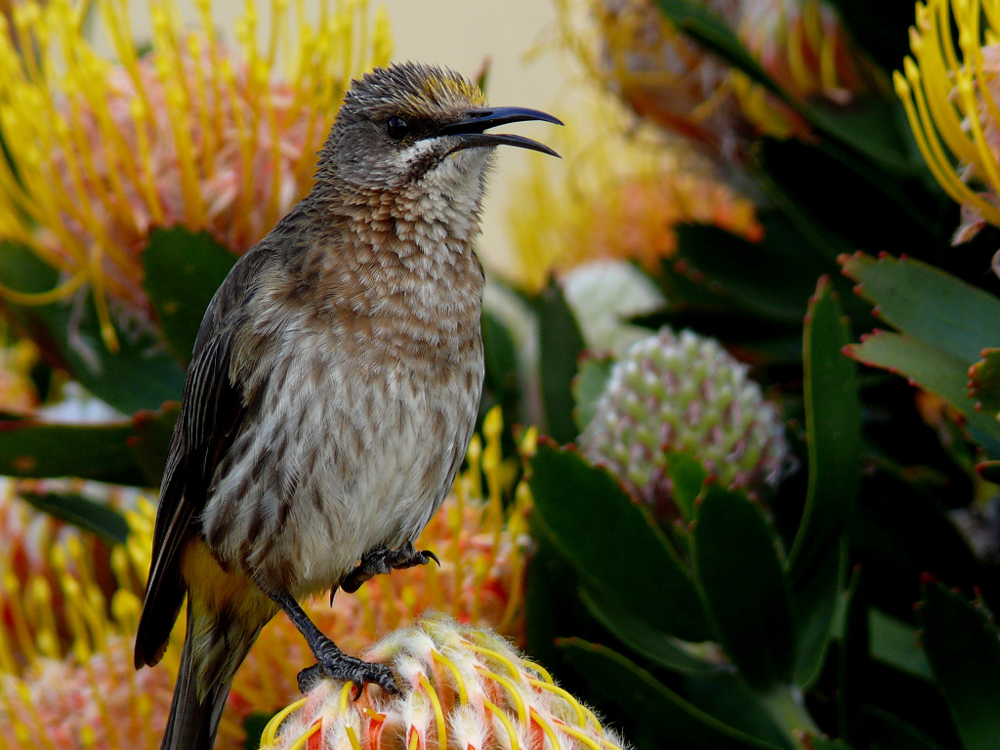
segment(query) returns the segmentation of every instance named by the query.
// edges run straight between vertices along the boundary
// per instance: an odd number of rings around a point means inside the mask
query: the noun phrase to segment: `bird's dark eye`
[[[401,140],[407,137],[411,132],[411,127],[404,119],[398,116],[393,116],[388,119],[386,127],[386,131],[389,137],[395,140]]]

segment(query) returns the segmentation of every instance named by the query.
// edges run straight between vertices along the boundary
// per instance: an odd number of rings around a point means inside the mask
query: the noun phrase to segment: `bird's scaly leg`
[[[386,665],[368,662],[345,654],[326,636],[315,625],[294,598],[287,594],[268,594],[285,613],[303,636],[317,660],[317,664],[298,673],[298,687],[301,692],[306,693],[323,677],[352,682],[358,688],[357,698],[361,695],[366,682],[377,684],[387,694],[398,695],[400,691],[392,671]]]
[[[440,566],[440,562],[436,555],[430,550],[416,551],[411,541],[407,541],[397,549],[393,550],[386,547],[378,547],[368,551],[362,557],[359,565],[346,576],[339,586],[347,593],[354,593],[362,584],[376,575],[390,573],[392,569],[401,569],[428,564],[432,560]]]

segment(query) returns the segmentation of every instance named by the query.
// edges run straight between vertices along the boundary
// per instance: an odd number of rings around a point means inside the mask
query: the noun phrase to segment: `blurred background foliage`
[[[398,589],[374,581],[359,592],[358,643],[435,607],[499,629],[642,748],[985,750],[1000,744],[1000,552],[1000,260],[1000,3],[975,0],[867,3],[843,0],[555,0],[559,18],[548,53],[572,56],[607,102],[587,123],[615,123],[616,139],[566,135],[572,171],[565,185],[535,162],[511,210],[512,248],[501,273],[491,274],[482,325],[488,366],[482,432],[432,542],[455,549],[448,584],[397,573]],[[154,3],[152,43],[137,47],[123,3],[97,0],[90,15],[115,42],[115,60],[102,59],[85,41],[83,6],[59,0],[42,6],[16,3],[0,35],[0,288],[6,332],[0,375],[0,474],[10,477],[0,509],[2,542],[0,747],[119,746],[101,679],[129,682],[120,704],[152,744],[169,702],[168,678],[129,677],[127,653],[148,556],[149,507],[135,498],[155,496],[191,347],[205,306],[230,267],[309,187],[313,157],[351,75],[391,58],[388,20],[360,3],[307,18],[276,15],[274,40],[293,28],[300,42],[284,71],[247,12],[231,47],[215,36],[206,2],[200,27],[184,27],[170,3]],[[230,702],[221,742],[252,747],[264,718],[294,698],[294,682],[275,678],[305,656],[273,625]],[[73,682],[85,717],[53,734],[44,723],[62,704],[38,696]]]

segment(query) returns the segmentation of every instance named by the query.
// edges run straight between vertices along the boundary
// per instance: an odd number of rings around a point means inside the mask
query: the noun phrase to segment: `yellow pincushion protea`
[[[183,617],[160,667],[133,671],[132,648],[149,563],[154,507],[142,500],[127,515],[131,531],[127,545],[115,547],[107,559],[92,555],[76,534],[50,546],[44,570],[7,567],[0,582],[0,748],[154,749],[158,745],[168,713],[184,630]],[[345,650],[359,653],[392,629],[410,625],[427,610],[445,611],[457,620],[519,638],[523,625],[523,580],[529,498],[526,485],[511,489],[512,466],[500,459],[500,410],[494,409],[484,423],[485,447],[477,436],[470,447],[468,467],[456,481],[456,486],[417,544],[435,550],[443,563],[395,572],[369,581],[354,596],[338,595],[331,606],[318,599],[306,604],[310,618]],[[220,728],[217,748],[243,749],[243,720],[254,712],[273,712],[297,696],[296,674],[313,659],[299,632],[283,615],[268,624],[235,679]],[[101,568],[109,566],[117,586],[109,592]],[[513,496],[504,509],[504,496]],[[0,537],[0,550],[8,544]]]
[[[408,628],[395,631],[369,650],[366,659],[391,665],[398,674],[404,695],[388,697],[368,686],[357,701],[351,701],[352,685],[323,681],[307,695],[277,714],[263,732],[261,750],[392,750],[460,748],[466,750],[528,750],[532,748],[614,750],[626,747],[620,738],[601,724],[596,715],[557,685],[543,668],[520,657],[507,641],[488,630],[460,626],[448,617],[431,616]]]
[[[955,244],[971,239],[986,222],[1000,227],[1000,54],[1000,2],[993,0],[950,3],[946,0],[932,0],[916,4],[916,25],[910,29],[911,56],[904,59],[904,71],[894,73],[895,88],[905,107],[917,144],[932,173],[947,193],[963,207],[962,222],[954,237]],[[951,30],[958,29],[958,46]]]
[[[68,296],[87,282],[92,286],[105,341],[115,347],[107,296],[124,302],[126,311],[141,319],[150,313],[142,287],[142,254],[151,227],[181,225],[196,231],[206,230],[237,254],[249,249],[310,188],[316,156],[352,76],[389,60],[390,48],[387,15],[380,9],[370,34],[367,2],[355,2],[331,12],[325,0],[317,20],[307,18],[299,1],[290,20],[287,0],[271,0],[271,27],[263,49],[258,49],[257,6],[249,0],[236,31],[237,48],[231,49],[216,35],[210,0],[197,0],[198,26],[183,27],[174,0],[148,0],[154,29],[149,53],[140,56],[134,40],[127,1],[95,0],[92,15],[101,22],[95,31],[111,40],[117,62],[104,59],[83,35],[83,18],[91,3],[54,0],[41,6],[32,0],[14,5],[12,24],[0,16],[0,128],[10,161],[0,158],[0,239],[25,244],[64,275],[61,285],[47,293],[33,296],[2,289],[5,297],[20,304],[45,303]],[[286,74],[278,76],[279,57],[286,57]]]

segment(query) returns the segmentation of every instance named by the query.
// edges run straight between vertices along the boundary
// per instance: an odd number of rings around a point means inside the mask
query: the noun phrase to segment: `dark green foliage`
[[[578,373],[572,382],[572,393],[575,404],[573,415],[578,430],[582,433],[595,415],[597,410],[597,403],[607,383],[614,362],[611,357],[584,356],[580,361]]]
[[[82,291],[69,300],[42,306],[18,306],[4,302],[5,310],[16,326],[39,345],[47,362],[68,372],[90,392],[127,416],[142,409],[157,410],[166,402],[180,399],[183,386],[184,369],[169,353],[155,334],[136,323],[118,324],[117,333],[120,348],[117,353],[110,352],[101,338],[97,316],[90,297]],[[27,248],[9,243],[0,243],[0,283],[17,291],[31,293],[47,291],[57,284],[57,274]]]
[[[667,634],[689,641],[709,640],[711,632],[694,585],[679,558],[646,509],[633,503],[614,477],[606,471],[589,466],[578,452],[543,442],[532,460],[529,484],[536,506],[535,523],[544,527],[547,535],[576,570],[586,584],[609,596]],[[656,571],[649,575],[638,575],[640,571]]]
[[[204,313],[215,292],[237,260],[236,256],[213,239],[207,232],[194,233],[180,226],[167,229],[156,228],[151,231],[149,242],[142,256],[145,271],[143,286],[157,314],[163,337],[172,354],[180,361],[186,363],[190,358]]]
[[[546,423],[545,432],[560,442],[572,441],[578,433],[573,415],[575,405],[571,388],[571,383],[577,372],[577,363],[585,347],[583,337],[559,286],[553,281],[533,300],[538,322],[538,332],[540,359],[539,372]]]
[[[166,454],[167,442],[177,413],[172,409],[157,413],[141,413],[131,420],[96,425],[45,423],[30,419],[0,422],[0,475],[31,478],[60,477],[76,477],[120,484],[150,487],[158,486]]]
[[[720,722],[692,705],[640,667],[623,656],[602,646],[577,639],[569,639],[561,643],[568,662],[588,679],[596,694],[613,703],[639,721],[646,720],[660,742],[697,750],[776,750],[776,746],[754,738]]]
[[[52,492],[44,494],[22,492],[18,495],[35,508],[90,533],[97,535],[110,544],[127,542],[129,530],[125,519],[118,511],[79,495]]]
[[[917,616],[922,628],[921,640],[938,685],[947,703],[965,750],[988,750],[997,746],[998,705],[1000,707],[1000,632],[989,613],[975,603],[969,602],[958,592],[949,590],[939,583],[929,580],[924,586]]]
[[[746,681],[758,691],[767,692],[776,686],[790,682],[794,663],[794,641],[790,596],[780,557],[762,510],[739,493],[726,491],[714,483],[706,487],[699,500],[694,533],[694,565],[700,587],[716,636]]]

